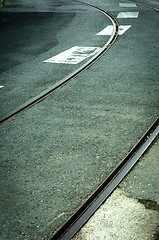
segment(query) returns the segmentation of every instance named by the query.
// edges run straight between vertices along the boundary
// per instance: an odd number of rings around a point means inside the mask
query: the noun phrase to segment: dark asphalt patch
[[[0,29],[1,33],[0,44],[1,48],[0,51],[1,57],[0,74],[7,70],[15,66],[16,65],[31,61],[36,57],[42,53],[47,51],[51,48],[55,46],[58,42],[56,38],[57,33],[67,26],[74,16],[74,12],[70,14],[66,13],[18,13],[20,12],[14,13],[5,13],[1,12],[0,15]]]

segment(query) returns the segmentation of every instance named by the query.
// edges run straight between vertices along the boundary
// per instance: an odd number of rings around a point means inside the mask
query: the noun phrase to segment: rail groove
[[[72,215],[68,221],[54,234],[50,240],[68,240],[72,239],[75,235],[89,219],[94,213],[110,195],[130,171],[138,161],[141,157],[147,150],[156,138],[158,137],[159,133],[159,116],[142,137],[132,149],[112,172],[98,188],[85,202],[77,211],[74,215]]]
[[[111,36],[109,39],[101,49],[101,50],[92,57],[80,67],[74,71],[66,77],[56,83],[49,88],[45,90],[38,95],[28,101],[16,109],[11,112],[1,119],[0,120],[0,124],[1,124],[9,120],[14,117],[21,112],[31,107],[39,102],[43,100],[47,97],[53,92],[63,86],[89,67],[97,60],[110,48],[117,38],[118,36],[119,26],[117,20],[110,14],[101,9],[90,4],[85,3],[80,1],[76,1],[88,6],[92,7],[96,9],[106,16],[111,20],[113,27],[113,31]]]

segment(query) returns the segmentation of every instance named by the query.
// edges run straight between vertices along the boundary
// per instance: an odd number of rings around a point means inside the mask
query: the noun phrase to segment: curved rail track
[[[92,57],[89,60],[76,70],[74,71],[66,77],[59,81],[55,84],[49,88],[42,92],[38,95],[28,101],[21,106],[14,110],[10,113],[1,119],[0,120],[0,124],[1,124],[9,120],[14,117],[19,113],[31,107],[37,103],[41,101],[51,94],[53,92],[63,86],[89,67],[98,59],[110,48],[117,38],[118,36],[119,26],[117,20],[110,14],[101,9],[90,4],[85,3],[80,1],[76,1],[81,3],[94,8],[99,11],[107,17],[109,18],[112,23],[113,27],[113,31],[111,36],[109,39],[101,49],[101,50]]]
[[[75,213],[75,214],[71,216],[65,224],[52,236],[51,240],[69,240],[73,238],[76,234],[89,219],[95,212],[107,199],[115,189],[125,177],[132,169],[142,156],[148,149],[159,135],[159,116],[137,143],[130,151],[125,157],[111,173],[96,190]],[[159,11],[159,9],[148,6],[150,8],[156,11]],[[144,5],[143,3],[139,5]],[[129,1],[132,2],[134,1]]]
[[[159,116],[138,142],[125,157],[111,173],[96,190],[85,202],[69,220],[52,236],[51,240],[55,240],[60,239],[67,240],[71,239],[88,220],[93,214],[110,195],[118,185],[130,171],[140,158],[150,146],[159,135]],[[114,29],[113,33],[110,38],[100,51],[83,65],[65,78],[60,81],[49,88],[14,111],[2,119],[0,121],[1,124],[9,120],[16,115],[37,103],[41,101],[54,91],[63,86],[79,74],[85,70],[89,67],[110,48],[115,41],[118,35],[119,26],[115,18],[106,12],[90,4],[82,3],[90,6],[95,8],[108,17],[111,21],[113,25]]]
[[[54,234],[50,240],[57,240],[59,239],[64,240],[68,240],[72,239],[75,235],[89,219],[94,213],[110,195],[130,171],[138,161],[141,157],[148,149],[154,141],[159,135],[159,116],[155,121],[134,147],[131,150],[119,164],[97,189],[86,201],[68,221]]]

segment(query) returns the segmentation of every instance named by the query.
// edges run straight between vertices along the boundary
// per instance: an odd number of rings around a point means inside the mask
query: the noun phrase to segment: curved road
[[[42,92],[71,73],[74,69],[79,68],[79,64],[83,64],[83,61],[79,62],[75,59],[74,63],[65,60],[65,64],[53,64],[47,61],[48,59],[61,53],[73,48],[77,51],[79,51],[77,47],[94,48],[86,51],[90,51],[89,55],[98,51],[107,41],[111,37],[109,36],[104,39],[96,35],[105,25],[112,24],[110,20],[96,9],[73,1],[59,2],[54,2],[49,4],[49,10],[46,4],[42,12],[36,11],[36,5],[29,8],[29,2],[25,4],[27,7],[15,4],[16,8],[14,6],[2,9],[0,17],[1,27],[1,64],[0,68],[1,80],[1,86],[4,86],[1,90],[0,99],[3,104],[1,104],[1,118],[8,114],[29,100]],[[10,97],[14,100],[9,101]]]
[[[56,230],[63,224],[110,173],[114,168],[134,145],[159,114],[158,75],[158,12],[140,5],[135,6],[121,5],[118,0],[108,1],[90,1],[100,8],[111,13],[118,20],[120,27],[120,36],[110,50],[92,66],[68,84],[54,93],[43,101],[2,125],[0,130],[1,140],[0,200],[1,206],[1,239],[49,239]],[[3,64],[1,66],[1,112],[4,114],[20,104],[52,83],[77,67],[78,65],[49,63],[42,62],[49,58],[74,46],[101,47],[109,37],[111,27],[110,22],[97,12],[80,4],[74,5],[74,1],[60,1],[61,6],[57,6],[57,1],[53,1],[54,7],[49,6],[46,18],[46,12],[32,12],[33,7],[24,7],[15,4],[13,8],[0,10],[1,26],[7,48],[2,40],[1,56]],[[56,29],[55,33],[50,32],[50,28]],[[20,45],[16,45],[16,39],[20,41]],[[23,37],[19,37],[18,28]],[[20,9],[25,9],[23,15]],[[13,28],[17,34],[15,36]],[[154,199],[158,197],[157,193]]]

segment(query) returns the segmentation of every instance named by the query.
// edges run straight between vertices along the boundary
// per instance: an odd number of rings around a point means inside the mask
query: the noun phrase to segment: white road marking
[[[3,88],[5,86],[0,86],[0,88]]]
[[[95,35],[112,35],[113,31],[113,25],[108,25],[108,26],[98,33]],[[119,35],[123,35],[125,31],[126,32],[132,25],[120,25],[119,28]]]
[[[51,63],[55,63],[72,64],[77,64],[95,54],[100,51],[101,48],[97,47],[83,47],[75,46],[61,53],[46,60],[44,62]]]
[[[134,3],[119,3],[119,6],[122,7],[133,7],[131,8],[136,7],[138,6]]]
[[[120,12],[117,17],[118,18],[138,18],[139,12]]]
[[[132,25],[120,25],[119,28],[119,35],[123,35]]]
[[[113,31],[113,25],[108,25],[108,26],[98,33],[95,35],[112,35]]]

